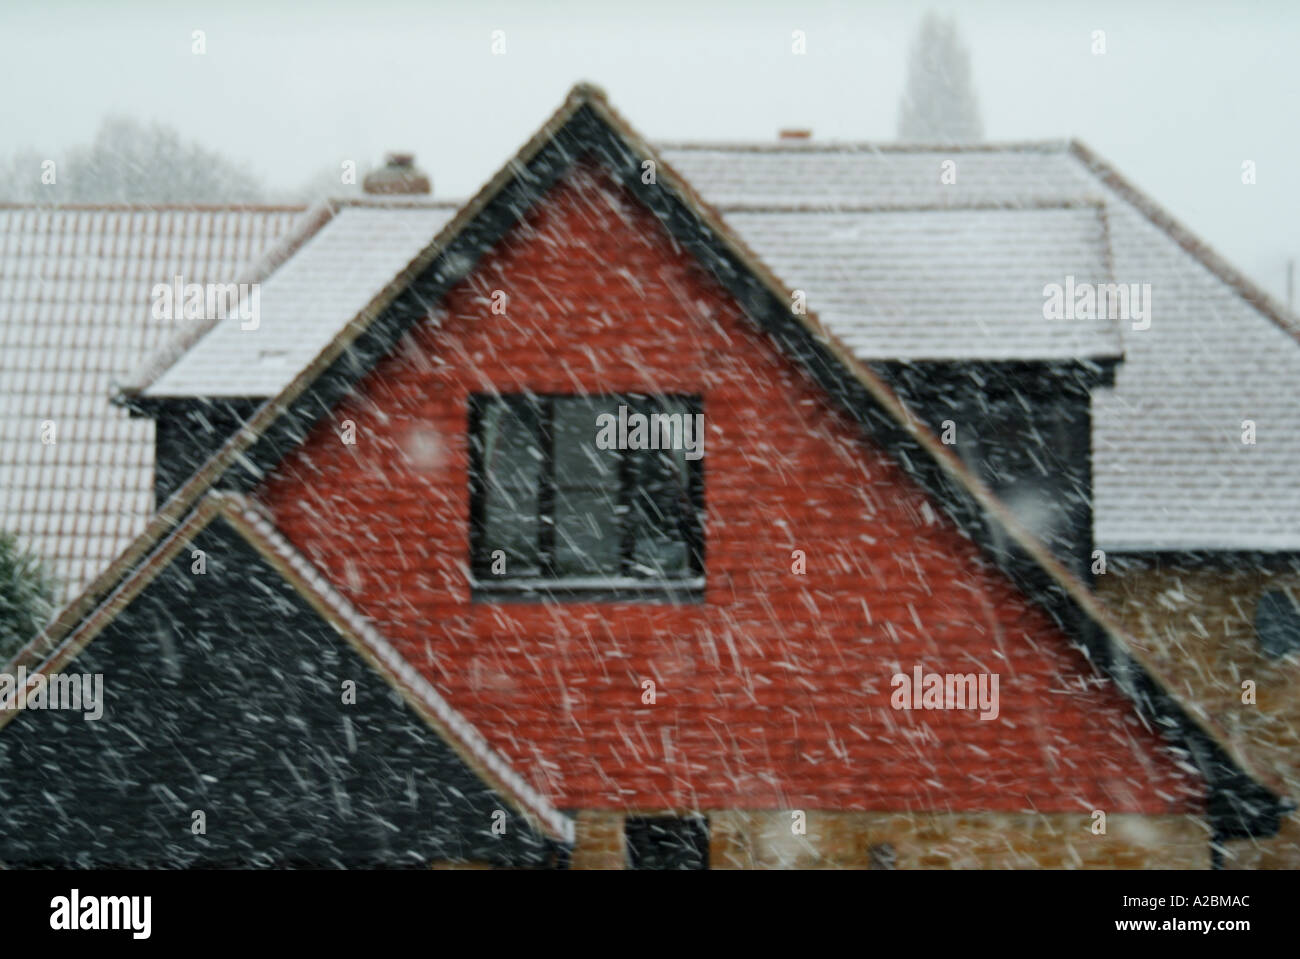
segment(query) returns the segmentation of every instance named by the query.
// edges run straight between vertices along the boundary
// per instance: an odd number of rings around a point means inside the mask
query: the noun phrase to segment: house
[[[331,808],[323,799],[327,852],[343,846],[359,805],[402,833],[391,848],[425,861],[588,866],[1211,866],[1231,840],[1272,836],[1288,808],[1281,779],[1254,764],[1216,721],[1171,683],[1074,574],[832,329],[742,239],[591,87],[581,86],[480,193],[418,243],[429,209],[333,210],[262,282],[260,324],[248,331],[230,318],[196,328],[188,350],[131,385],[141,413],[183,417],[195,397],[249,403],[246,421],[227,436],[197,434],[169,451],[196,462],[135,540],[13,663],[48,675],[89,662],[128,692],[157,687],[171,669],[172,716],[201,714],[211,698],[224,705],[229,722],[201,731],[164,721],[126,766],[85,768],[91,744],[61,739],[56,712],[8,711],[0,752],[33,760],[0,766],[0,862],[31,856],[31,831],[49,815],[89,824],[126,794],[152,832],[152,861],[206,863],[213,853],[194,845],[195,811],[228,829],[217,855],[251,860],[270,841],[276,862],[320,859],[323,841],[274,809],[347,758],[348,728],[363,728],[380,783],[358,772]],[[394,733],[395,714],[354,723],[338,691],[362,662],[401,695],[412,737],[419,718],[440,743],[435,761]],[[594,441],[602,415],[704,419],[703,456],[672,440],[604,451]],[[1118,354],[1112,327],[1097,323],[1035,374],[1075,370],[1104,383]],[[1095,204],[1045,205],[1101,281],[1107,275],[1104,232]],[[894,695],[909,676],[943,676],[997,692],[996,705],[940,696],[910,710]],[[87,738],[151,724],[144,692],[114,702]],[[286,823],[271,836],[239,805],[279,761],[286,773],[261,815]],[[83,858],[115,841],[93,828],[58,847]],[[54,814],[44,798],[52,785],[89,780],[95,788],[63,788]],[[313,748],[288,754],[294,726]],[[242,694],[205,676],[242,677]]]

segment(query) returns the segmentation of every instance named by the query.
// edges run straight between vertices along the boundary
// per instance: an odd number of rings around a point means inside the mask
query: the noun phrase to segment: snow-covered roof
[[[658,154],[720,212],[733,207],[799,207],[831,210],[848,205],[891,205],[899,207],[986,204],[1014,207],[1062,197],[1062,155],[1070,148],[1067,142],[964,146],[950,149],[892,144],[823,143],[814,140],[771,143],[656,143]],[[1081,188],[1068,193],[1102,195],[1099,189],[1085,190],[1091,184],[1086,174],[1070,174]]]
[[[1062,142],[953,149],[813,143],[665,145],[660,154],[787,286],[805,292],[808,308],[862,360],[1057,360],[1124,356],[1113,388],[1094,392],[1094,536],[1106,551],[1300,549],[1300,437],[1292,391],[1300,379],[1300,347],[1273,315],[1268,300],[1141,195],[1075,144]],[[271,396],[302,370],[347,322],[407,265],[453,215],[449,205],[344,208],[263,283],[259,329],[244,331],[238,316],[215,324],[183,357],[148,385],[142,396]],[[1150,284],[1152,317],[1148,330],[1138,320],[1044,320],[1044,286],[1073,281]],[[1256,444],[1241,443],[1244,420],[1255,422]]]
[[[810,285],[809,306],[815,309],[820,272],[834,269],[820,257],[818,244],[844,220],[836,209],[859,206],[1029,206],[1102,199],[1116,282],[1152,285],[1150,329],[1135,331],[1132,323],[1119,323],[1124,357],[1112,388],[1096,391],[1093,400],[1094,533],[1097,546],[1110,551],[1181,550],[1267,550],[1300,548],[1300,347],[1282,310],[1158,207],[1077,143],[989,145],[948,150],[900,145],[814,144],[663,144],[659,152],[791,286]],[[864,302],[852,316],[841,302],[832,302],[820,318],[864,359],[878,359],[888,347],[860,332],[872,322]],[[787,238],[793,245],[783,255],[773,249],[768,217],[755,217],[753,208],[823,210],[799,215],[805,227]],[[932,241],[920,227],[893,232],[890,256],[898,263],[925,261]],[[1041,286],[1061,280],[1056,260],[1033,260],[1027,266]],[[1241,442],[1245,419],[1255,422],[1256,444]],[[868,260],[879,241],[867,236],[860,257]],[[1003,347],[1013,359],[1021,329]],[[945,161],[953,161],[951,183],[942,183]],[[1007,230],[1024,221],[1014,216],[998,222]],[[1060,238],[1043,234],[1039,242],[1053,248]],[[971,242],[983,246],[1007,241],[987,237]],[[969,264],[981,262],[973,247]],[[917,222],[935,214],[916,212]]]
[[[797,207],[727,208],[728,222],[777,275],[806,294],[807,306],[862,360],[1059,360],[1117,358],[1121,349],[1115,318],[1044,320],[1044,284],[1067,279],[1096,284],[1109,282],[1109,253],[1101,205],[1072,206],[1056,205],[1009,209],[993,206],[959,209],[941,206],[840,208],[833,211]]]
[[[423,250],[457,211],[458,204],[428,201],[421,203],[346,205],[304,241],[301,247],[259,285],[256,323],[238,312],[210,323],[192,347],[141,391],[142,397],[268,397],[281,391],[373,298]]]
[[[179,321],[155,319],[150,310],[150,289],[179,275],[189,282],[226,282],[289,229],[299,210],[291,207],[160,207],[86,206],[55,208],[0,205],[0,529],[11,531],[46,560],[62,584],[62,599],[74,596],[140,532],[153,509],[154,422],[133,417],[109,401],[113,382],[129,373],[174,334]],[[43,423],[53,423],[52,443],[42,443]]]

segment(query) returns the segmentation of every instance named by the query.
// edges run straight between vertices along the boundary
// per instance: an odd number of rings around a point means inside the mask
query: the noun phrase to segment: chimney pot
[[[416,167],[414,154],[401,152],[389,152],[385,158],[385,166],[371,172],[364,178],[363,189],[366,194],[377,195],[426,195],[431,193],[432,184],[428,175]]]

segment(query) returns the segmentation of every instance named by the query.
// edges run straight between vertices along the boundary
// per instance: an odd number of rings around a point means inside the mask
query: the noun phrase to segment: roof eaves
[[[1300,319],[1292,315],[1275,299],[1233,266],[1221,255],[1079,140],[1071,140],[1068,151],[1103,183],[1127,201],[1154,225],[1163,231],[1182,249],[1197,260],[1253,308],[1267,317],[1291,337],[1300,342]]]
[[[1067,152],[1070,141],[1062,140],[950,143],[883,142],[820,140],[786,141],[706,141],[653,141],[655,151],[666,152],[800,153],[882,154],[897,153],[1036,153],[1049,154]]]
[[[214,316],[200,319],[178,331],[171,340],[149,357],[144,364],[115,386],[113,402],[127,406],[143,393],[220,322],[220,317]],[[305,210],[299,206],[285,210],[303,213],[292,230],[250,265],[233,282],[241,284],[261,283],[295,254],[333,219],[340,205],[326,199]]]
[[[463,199],[433,198],[422,195],[366,195],[358,197],[354,196],[331,199],[330,203],[340,208],[384,209],[434,209],[457,210],[467,202]]]

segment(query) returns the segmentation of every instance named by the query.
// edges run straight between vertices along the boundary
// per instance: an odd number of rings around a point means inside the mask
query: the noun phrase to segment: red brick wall
[[[1098,680],[1066,640],[995,571],[888,458],[747,321],[726,294],[637,202],[596,170],[581,166],[489,255],[278,471],[260,492],[282,529],[504,754],[562,807],[665,809],[686,808],[1178,812],[1193,808],[1203,786],[1178,772],[1125,700]],[[502,391],[699,393],[704,400],[707,598],[705,604],[472,604],[468,584],[467,395],[491,386]],[[935,672],[999,672],[1002,716],[989,723],[968,712],[900,712],[890,709],[890,676],[918,665]],[[489,297],[497,288],[509,294],[507,316],[492,315]],[[807,576],[790,572],[794,548],[807,554]],[[641,682],[657,682],[657,704],[641,704]],[[339,423],[356,423],[356,446],[341,443]]]

